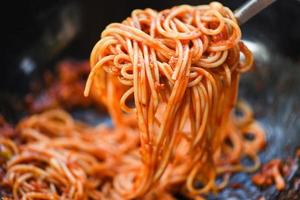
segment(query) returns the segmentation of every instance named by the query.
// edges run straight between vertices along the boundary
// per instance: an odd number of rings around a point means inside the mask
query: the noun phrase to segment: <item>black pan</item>
[[[117,0],[111,1],[107,0],[71,1],[34,1],[18,1],[2,7],[1,18],[4,22],[1,31],[4,35],[1,45],[0,104],[0,113],[14,123],[26,114],[22,108],[22,97],[28,92],[30,80],[39,78],[45,69],[51,68],[57,61],[65,58],[80,59],[87,59],[94,44],[98,39],[101,31],[109,22],[120,21],[126,18],[133,9],[149,7],[159,10],[183,3],[197,5],[209,2],[202,0],[127,0]],[[255,69],[242,77],[239,96],[249,102],[254,108],[255,116],[263,125],[267,132],[267,148],[260,156],[263,162],[276,158],[287,159],[294,156],[294,150],[300,146],[300,0],[278,0],[276,3],[242,26],[243,38],[255,54]],[[300,172],[296,168],[287,179],[288,183],[286,189],[282,192],[277,192],[274,187],[258,188],[252,185],[250,175],[244,174],[236,174],[231,178],[231,183],[242,183],[242,187],[238,189],[227,188],[216,196],[210,196],[210,199],[257,199],[263,196],[267,199],[300,199],[300,188],[299,184]],[[244,1],[220,1],[234,10]],[[78,118],[88,119],[87,115],[95,115],[89,111],[83,111],[75,113]]]

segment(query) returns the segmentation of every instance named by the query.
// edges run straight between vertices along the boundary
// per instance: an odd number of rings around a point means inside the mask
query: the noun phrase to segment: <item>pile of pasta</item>
[[[249,70],[253,62],[253,56],[241,40],[241,31],[231,10],[216,2],[207,5],[195,6],[182,5],[158,12],[152,9],[134,10],[130,16],[121,23],[114,23],[107,26],[93,50],[90,59],[91,70],[85,89],[86,97],[91,93],[99,98],[111,116],[114,126],[110,127],[103,124],[94,127],[75,120],[63,110],[51,110],[25,118],[17,125],[16,130],[22,139],[18,144],[12,140],[5,138],[0,139],[1,150],[9,155],[5,165],[6,174],[4,178],[4,183],[12,187],[13,199],[172,199],[176,199],[176,193],[191,199],[201,199],[211,192],[217,192],[226,186],[231,174],[237,172],[252,172],[258,169],[260,165],[258,154],[264,147],[266,142],[264,130],[254,118],[251,108],[243,101],[237,102],[238,87],[240,74]],[[252,165],[243,165],[240,160],[250,157]]]

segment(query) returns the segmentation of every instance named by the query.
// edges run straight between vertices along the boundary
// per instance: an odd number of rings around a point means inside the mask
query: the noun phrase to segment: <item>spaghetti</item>
[[[131,17],[120,23],[110,24],[102,33],[101,39],[95,46],[91,54],[90,62],[92,69],[86,86],[85,95],[87,96],[90,88],[93,84],[102,97],[117,127],[123,127],[125,119],[130,115],[136,115],[140,139],[140,148],[142,163],[140,171],[130,183],[122,186],[121,194],[127,198],[131,198],[143,196],[163,179],[165,173],[172,177],[177,177],[179,182],[185,182],[186,192],[192,195],[205,193],[217,190],[219,186],[215,182],[216,177],[227,172],[238,171],[252,171],[258,168],[259,164],[257,152],[263,148],[265,143],[264,132],[254,120],[250,109],[244,104],[239,104],[246,114],[242,119],[232,117],[231,113],[236,100],[240,73],[247,71],[251,68],[253,60],[252,54],[240,40],[241,32],[236,20],[230,10],[219,3],[214,2],[208,5],[194,7],[186,5],[176,7],[158,12],[150,9],[133,11]],[[253,159],[254,163],[253,167],[245,167],[239,164],[230,165],[238,161],[245,155]],[[249,132],[253,133],[254,141],[243,141],[243,135]],[[127,103],[132,95],[134,100],[134,108],[127,107]],[[233,148],[222,145],[226,139],[233,143]],[[204,185],[201,189],[194,186],[198,180]],[[179,164],[181,170],[169,170],[170,166],[177,168]],[[240,62],[240,53],[244,55],[244,61]],[[186,144],[181,148],[184,139]]]
[[[265,134],[259,123],[254,120],[251,108],[244,102],[236,102],[240,74],[249,70],[253,61],[252,54],[240,40],[241,32],[236,20],[230,10],[219,3],[214,2],[208,5],[194,7],[186,5],[179,6],[159,12],[150,9],[133,11],[131,16],[121,23],[110,24],[102,33],[101,40],[95,45],[90,58],[91,70],[84,93],[87,97],[91,90],[95,96],[99,97],[110,113],[115,127],[109,128],[102,125],[91,127],[76,121],[62,110],[52,110],[26,118],[19,123],[16,130],[20,133],[24,143],[19,147],[12,140],[1,138],[0,143],[1,151],[7,153],[5,184],[11,186],[14,199],[173,199],[175,193],[180,193],[188,198],[199,199],[210,192],[215,192],[225,187],[231,174],[238,171],[253,172],[261,165],[257,154],[265,147]],[[240,162],[245,156],[253,160],[253,165],[245,166]],[[239,114],[232,112],[235,105]],[[240,60],[240,53],[244,54],[244,60]],[[223,179],[221,183],[217,183],[217,178]],[[132,107],[129,102],[135,102]]]

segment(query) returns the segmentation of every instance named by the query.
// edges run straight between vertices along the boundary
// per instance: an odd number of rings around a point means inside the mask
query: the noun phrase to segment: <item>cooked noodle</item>
[[[89,95],[91,89],[99,96],[109,112],[114,123],[114,129],[103,126],[91,127],[76,121],[66,113],[60,110],[54,110],[31,116],[21,121],[16,129],[21,135],[24,142],[20,147],[10,140],[1,138],[0,145],[5,151],[12,155],[6,164],[7,173],[4,180],[12,187],[14,199],[21,199],[175,199],[174,194],[179,193],[189,198],[200,199],[203,195],[220,190],[226,186],[231,174],[235,172],[253,172],[261,165],[257,154],[265,147],[265,134],[259,123],[254,120],[251,108],[244,102],[237,103],[237,109],[242,115],[238,115],[233,112],[237,97],[240,74],[249,70],[252,66],[253,58],[251,53],[241,40],[241,31],[230,9],[215,2],[210,4],[196,7],[185,5],[175,7],[159,12],[149,9],[133,11],[131,16],[121,23],[114,23],[107,26],[93,50],[90,59],[91,71],[86,85],[85,96]],[[250,166],[246,166],[241,163],[242,158],[250,158],[254,163]],[[216,182],[216,178],[222,178],[221,184]],[[244,60],[240,60],[240,53],[244,54]]]

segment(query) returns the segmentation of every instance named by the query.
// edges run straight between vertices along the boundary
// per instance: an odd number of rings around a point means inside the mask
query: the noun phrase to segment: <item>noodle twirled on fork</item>
[[[140,138],[140,151],[142,164],[140,171],[130,183],[130,188],[127,182],[119,192],[128,198],[143,196],[154,186],[164,179],[164,173],[170,172],[170,176],[176,177],[176,173],[182,174],[178,182],[186,182],[187,193],[196,194],[206,193],[218,189],[215,180],[218,174],[230,171],[243,170],[254,170],[259,166],[259,160],[255,154],[264,146],[264,133],[257,123],[253,122],[252,115],[243,120],[236,120],[231,116],[231,112],[236,102],[239,79],[240,74],[250,69],[253,61],[252,54],[240,40],[241,32],[236,20],[230,10],[215,2],[208,5],[194,7],[186,5],[176,7],[158,12],[150,9],[133,11],[131,17],[120,23],[112,23],[102,32],[101,39],[95,46],[90,57],[91,70],[84,95],[88,95],[92,84],[100,94],[110,113],[117,127],[123,127],[127,117],[132,115],[136,116]],[[231,162],[238,162],[244,153],[255,161],[254,167],[246,168],[240,165],[227,166],[222,158],[227,151]],[[241,135],[249,129],[255,132],[256,141],[248,142],[246,146],[241,146]],[[233,151],[223,145],[225,139],[231,140],[234,146]],[[169,170],[170,166],[177,167],[177,162],[182,163],[180,172]],[[193,186],[198,180],[205,186],[198,189]],[[134,107],[128,107],[128,103],[132,98],[134,102]],[[181,147],[183,138],[185,138],[187,147]],[[244,54],[245,60],[240,61],[240,53]]]

